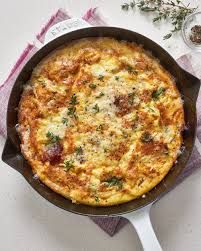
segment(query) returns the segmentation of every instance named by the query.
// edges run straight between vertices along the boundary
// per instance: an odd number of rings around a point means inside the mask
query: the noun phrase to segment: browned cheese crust
[[[171,76],[150,53],[146,52],[141,46],[122,41],[118,41],[110,38],[87,38],[70,43],[58,49],[46,57],[34,70],[30,80],[24,88],[19,107],[19,132],[21,140],[21,151],[40,180],[53,190],[76,203],[81,203],[96,206],[108,206],[126,202],[143,195],[154,187],[165,177],[177,158],[182,142],[181,132],[184,126],[184,113],[182,101],[174,80]]]

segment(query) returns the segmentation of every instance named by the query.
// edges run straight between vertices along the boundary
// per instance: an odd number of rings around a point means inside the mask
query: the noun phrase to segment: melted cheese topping
[[[98,206],[105,206],[123,203],[134,199],[148,192],[162,180],[174,164],[182,142],[181,132],[184,125],[184,114],[182,101],[173,79],[167,71],[160,65],[158,61],[138,45],[107,38],[89,38],[73,42],[55,51],[41,62],[34,71],[29,82],[22,95],[19,108],[19,120],[22,152],[29,162],[34,171],[44,183],[55,191],[70,199],[74,202]]]

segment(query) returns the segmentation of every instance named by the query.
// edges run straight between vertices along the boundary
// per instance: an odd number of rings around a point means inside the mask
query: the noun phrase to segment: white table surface
[[[141,250],[141,245],[138,239],[136,232],[130,224],[126,225],[121,231],[111,238],[89,219],[86,217],[73,215],[54,206],[43,199],[29,186],[22,176],[1,161],[0,187],[0,250],[5,251],[53,251],[51,250],[60,251],[95,251],[122,251]],[[101,11],[107,19],[108,23],[114,26],[118,26],[134,30],[143,34],[160,44],[176,58],[189,51],[179,35],[167,41],[163,41],[162,37],[168,30],[168,25],[154,26],[151,23],[151,17],[143,16],[137,11],[128,13],[124,13],[120,8],[120,4],[125,1],[115,0],[98,0],[94,1],[90,0],[62,0],[36,0],[32,1],[28,0],[0,0],[1,5],[0,24],[0,83],[5,79],[18,56],[28,42],[33,40],[34,34],[40,30],[41,25],[45,23],[48,17],[55,12],[58,7],[66,7],[70,13],[76,16],[80,16],[90,7],[94,6],[99,6]],[[158,238],[164,250],[171,251],[197,251],[201,251],[201,170],[199,170],[154,205],[151,211],[151,219]],[[4,144],[4,139],[0,137],[0,150],[1,152]],[[201,8],[201,1],[192,1],[199,3]]]

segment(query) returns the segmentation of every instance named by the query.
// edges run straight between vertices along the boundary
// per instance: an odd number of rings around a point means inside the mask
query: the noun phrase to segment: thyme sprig
[[[197,9],[197,7],[195,8],[190,7],[190,3],[186,4],[185,4],[180,0],[134,0],[128,3],[124,3],[121,7],[123,10],[128,11],[129,9],[133,9],[137,7],[143,12],[153,12],[155,15],[154,19],[153,17],[153,22],[159,22],[163,20],[168,20],[172,23],[173,29],[169,31],[169,33],[164,36],[163,39],[169,39],[173,34],[174,33],[180,31],[182,27],[182,24],[186,17]]]

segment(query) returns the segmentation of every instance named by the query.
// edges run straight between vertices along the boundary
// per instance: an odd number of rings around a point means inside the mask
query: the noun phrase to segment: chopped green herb
[[[65,117],[62,118],[62,123],[67,126],[68,124],[68,119]]]
[[[99,75],[98,80],[103,81],[104,77],[103,75]]]
[[[147,108],[149,108],[149,112],[150,111],[153,113],[155,113],[155,110],[150,107]]]
[[[126,69],[129,73],[135,74],[139,73],[130,66],[128,65],[127,64]]]
[[[86,80],[83,80],[82,83],[84,84],[86,84],[90,81]]]
[[[61,138],[57,135],[54,135],[52,132],[48,131],[46,135],[46,136],[48,139],[50,143],[55,143],[59,141],[60,139]]]
[[[43,81],[45,80],[42,80],[39,79],[37,80],[43,87],[47,84]]]
[[[77,97],[74,93],[71,98],[70,103],[71,105],[75,105],[79,103],[77,99]]]
[[[96,104],[93,108],[96,114],[97,113],[101,110],[100,109],[99,106]]]
[[[138,187],[141,186],[144,181],[144,178],[139,178],[138,182],[137,183]]]
[[[101,201],[100,200],[99,197],[95,196],[95,200],[97,203]]]
[[[96,98],[100,98],[105,95],[103,92],[99,92],[101,93],[97,96],[96,97]]]
[[[97,86],[94,84],[89,84],[89,86],[91,89],[95,89]]]
[[[77,118],[76,111],[76,107],[73,106],[68,108],[68,113],[67,114],[72,118],[78,119]]]
[[[73,161],[71,160],[64,160],[64,166],[65,164],[64,169],[64,171],[68,171],[70,169],[74,167]]]
[[[108,149],[106,148],[104,148],[104,153],[107,153],[108,151]]]
[[[115,80],[118,81],[119,80],[119,76],[115,76]]]
[[[123,185],[122,178],[118,178],[114,176],[113,177],[104,181],[105,182],[106,182],[109,187],[114,186],[118,186],[119,188],[120,189],[121,189]]]
[[[153,139],[152,135],[148,132],[144,132],[141,137],[141,141],[144,143],[147,143],[152,141]]]
[[[128,96],[128,101],[130,105],[133,105],[134,102],[134,98],[135,94],[133,93],[129,93]]]
[[[82,155],[83,154],[83,150],[81,146],[77,147],[75,150],[77,155]]]
[[[160,88],[152,92],[152,98],[156,100],[158,99],[160,95],[162,95],[165,91],[166,89],[164,87],[160,87]]]

